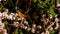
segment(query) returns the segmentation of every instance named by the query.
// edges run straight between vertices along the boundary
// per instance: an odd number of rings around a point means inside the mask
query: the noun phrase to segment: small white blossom
[[[3,18],[9,17],[7,16],[9,15],[5,12],[2,13]]]
[[[23,26],[23,30],[24,28],[26,31],[27,27],[28,26]]]
[[[15,27],[18,27],[19,26],[19,22],[15,22],[13,23]]]
[[[59,2],[57,5],[58,8],[60,6]]]
[[[17,18],[13,17],[13,21],[14,20]]]
[[[47,17],[47,20],[46,18],[48,24],[49,20]]]
[[[0,0],[1,1],[3,0]]]
[[[39,24],[37,27],[37,28],[41,29],[42,28]]]
[[[18,21],[23,19],[19,18],[18,17]]]
[[[28,25],[28,22],[26,21],[24,21],[24,24]]]
[[[55,18],[55,22],[58,23],[58,18]]]
[[[50,19],[52,19],[52,15],[50,13]]]
[[[32,33],[35,33],[35,29],[33,27],[31,30]]]
[[[31,29],[32,28],[27,28],[27,31],[30,31]]]
[[[51,30],[53,30],[52,26],[50,29]]]
[[[9,15],[7,18],[7,19],[12,20],[14,19],[12,19],[13,15]]]
[[[3,30],[4,27],[4,23],[0,23],[0,30],[2,28]]]
[[[43,19],[46,15],[44,14],[42,15]]]
[[[15,13],[15,17],[19,16],[17,15],[19,14]]]
[[[36,26],[36,24],[32,24],[34,25],[31,27],[35,28]]]
[[[45,34],[43,31],[41,34]]]

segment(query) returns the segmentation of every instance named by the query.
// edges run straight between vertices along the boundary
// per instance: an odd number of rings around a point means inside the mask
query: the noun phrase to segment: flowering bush
[[[57,6],[54,2],[56,1],[52,0],[4,0],[2,1],[0,0],[0,34],[60,34],[60,12],[59,14],[60,10],[58,2],[56,2],[57,4]],[[57,11],[55,10],[57,9]],[[56,6],[55,7],[55,5],[56,5]],[[57,8],[57,7],[58,7],[59,8]]]

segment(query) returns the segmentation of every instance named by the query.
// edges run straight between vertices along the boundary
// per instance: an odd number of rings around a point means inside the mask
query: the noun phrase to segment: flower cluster
[[[9,10],[7,9],[5,9],[4,12],[0,12],[0,32],[4,31],[4,34],[7,34],[7,29],[5,29],[5,25],[6,24],[2,23],[4,19],[7,19],[8,21],[8,25],[10,25],[16,28],[21,28],[29,32],[39,34],[49,34],[50,32],[48,31],[52,30],[50,31],[55,30],[57,30],[58,29],[60,25],[59,24],[60,18],[58,18],[58,15],[53,15],[49,14],[48,17],[49,18],[46,18],[46,14],[42,14],[41,17],[42,15],[41,19],[41,23],[40,24],[42,23],[42,25],[38,25],[34,23],[34,25],[33,23],[31,27],[28,20],[25,19],[27,18],[23,17],[26,15],[22,16],[21,17],[22,13],[21,12],[19,13],[20,12],[16,13],[10,13],[9,15]],[[56,23],[56,27],[55,25]],[[10,22],[11,22],[11,23],[10,24]]]

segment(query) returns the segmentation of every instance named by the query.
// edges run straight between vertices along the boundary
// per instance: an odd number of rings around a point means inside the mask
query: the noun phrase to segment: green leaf
[[[52,5],[49,10],[51,12],[49,13],[53,15],[57,13],[54,12],[54,7]]]
[[[35,3],[36,3],[37,0],[31,0]]]
[[[51,33],[49,34],[55,34],[55,31],[53,30],[49,32]]]
[[[3,6],[4,5],[0,4],[0,12],[3,11]]]
[[[60,3],[60,0],[58,0],[58,3]]]

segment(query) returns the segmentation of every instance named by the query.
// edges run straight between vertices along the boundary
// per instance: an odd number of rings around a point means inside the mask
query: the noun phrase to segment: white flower
[[[55,18],[55,22],[59,23],[58,22],[58,18]]]
[[[43,18],[47,15],[43,14],[42,17]]]
[[[4,28],[4,23],[0,23],[0,28]]]
[[[9,15],[5,12],[2,13],[3,18],[9,17],[7,16]]]
[[[27,27],[28,26],[23,26],[23,30],[24,28],[26,31]]]
[[[1,1],[3,0],[0,0]]]
[[[37,27],[37,28],[41,29],[42,28],[39,24]]]
[[[19,16],[17,15],[19,14],[15,13],[15,17]]]
[[[57,15],[54,16],[57,17]]]
[[[60,4],[57,4],[57,8],[58,6],[59,8]]]
[[[3,33],[6,34],[7,34],[7,32]]]
[[[17,18],[13,17],[13,21],[14,20]]]
[[[47,17],[47,20],[46,18],[48,24],[49,20]]]
[[[16,15],[13,13],[11,13],[11,15]]]
[[[45,34],[43,31],[41,34]]]
[[[18,21],[23,19],[19,18],[18,17]]]
[[[52,19],[52,15],[50,13],[50,19]]]
[[[27,31],[30,31],[31,29],[32,28],[27,28]]]
[[[50,29],[51,30],[53,30],[52,26]]]
[[[36,24],[32,24],[34,25],[31,27],[35,28],[36,26]]]
[[[31,30],[32,33],[35,33],[35,29],[33,27]]]
[[[18,27],[19,26],[19,22],[15,22],[13,23],[15,27]]]
[[[28,25],[28,22],[26,21],[24,21],[24,24]]]
[[[7,19],[12,20],[14,19],[12,19],[13,15],[9,15],[7,18]]]

